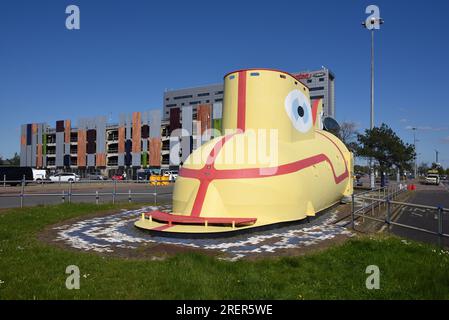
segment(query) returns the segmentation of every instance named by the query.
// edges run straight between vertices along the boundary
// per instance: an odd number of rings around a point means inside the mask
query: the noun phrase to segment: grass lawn
[[[226,262],[199,254],[180,254],[162,261],[136,260],[103,257],[95,254],[65,250],[42,243],[37,240],[37,233],[46,226],[71,218],[88,214],[96,211],[111,210],[112,205],[68,204],[55,206],[14,209],[0,214],[0,299],[217,299],[409,299],[449,299],[449,255],[436,247],[404,241],[392,237],[358,238],[326,250],[300,257],[289,257],[251,261]],[[82,276],[80,290],[69,290],[65,289],[66,267],[73,264],[79,266]],[[366,277],[365,270],[368,265],[378,265],[381,273],[379,290],[368,290],[365,286]]]

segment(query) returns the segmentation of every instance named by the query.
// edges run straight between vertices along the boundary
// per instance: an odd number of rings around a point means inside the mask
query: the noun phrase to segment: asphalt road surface
[[[391,218],[396,222],[430,230],[436,232],[438,231],[438,214],[436,210],[410,207],[403,207]],[[417,189],[407,202],[417,204],[429,206],[441,206],[445,208],[449,208],[449,186],[447,182],[438,186],[417,185]],[[422,232],[404,228],[399,226],[393,226],[391,230],[396,235],[418,241],[426,242],[435,244],[439,244],[439,236],[429,234]],[[443,233],[449,234],[449,212],[443,212]],[[449,247],[449,238],[445,238],[443,237],[440,242],[445,246]]]
[[[153,186],[147,183],[117,183],[116,192],[118,193],[115,198],[116,202],[120,202],[129,201],[129,191],[131,191],[131,202],[153,203],[155,198],[151,193],[157,193],[157,202],[171,202],[173,185],[163,186]],[[65,202],[68,202],[69,184],[50,184],[40,185],[32,184],[25,186],[23,204],[25,206],[32,206],[46,204],[58,204],[63,202],[62,197],[63,190],[65,193]],[[112,193],[115,186],[111,183],[74,183],[72,186],[72,193],[71,202],[75,203],[84,202],[96,203],[96,193],[98,190],[99,196],[99,203],[112,202]],[[10,186],[0,186],[0,208],[11,208],[20,207],[20,200],[21,186],[14,187]]]

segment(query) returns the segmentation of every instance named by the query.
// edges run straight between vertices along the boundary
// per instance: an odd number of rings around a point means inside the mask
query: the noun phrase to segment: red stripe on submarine
[[[353,157],[347,148],[336,136],[322,128],[322,99],[310,101],[309,89],[287,72],[267,69],[247,69],[229,73],[224,78],[223,129],[225,135],[211,140],[192,152],[183,164],[173,190],[173,213],[155,211],[146,213],[135,223],[136,227],[169,236],[184,235],[188,236],[213,234],[222,235],[226,233],[301,220],[313,216],[350,196],[353,191],[352,179]]]

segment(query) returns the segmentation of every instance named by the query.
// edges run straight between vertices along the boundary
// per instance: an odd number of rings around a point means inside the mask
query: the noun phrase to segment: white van
[[[36,183],[41,183],[45,180],[47,179],[47,174],[46,170],[36,169],[33,168],[32,170],[33,174],[33,181],[38,182]]]

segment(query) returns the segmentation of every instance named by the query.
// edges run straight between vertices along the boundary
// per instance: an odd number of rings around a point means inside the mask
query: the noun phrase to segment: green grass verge
[[[42,243],[37,239],[38,232],[50,224],[97,211],[112,209],[112,205],[74,204],[11,210],[0,215],[0,299],[222,299],[414,299],[449,299],[449,255],[437,248],[412,242],[404,243],[400,239],[389,237],[363,238],[351,240],[342,245],[333,247],[324,251],[297,257],[232,262],[222,261],[200,254],[180,254],[162,261],[128,260],[62,249]],[[66,267],[72,264],[79,266],[82,274],[80,291],[65,289]],[[381,272],[379,290],[367,290],[365,286],[366,275],[365,270],[368,265],[378,265]]]

